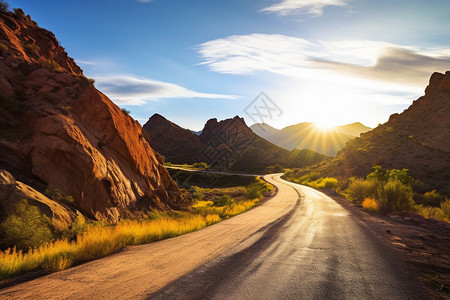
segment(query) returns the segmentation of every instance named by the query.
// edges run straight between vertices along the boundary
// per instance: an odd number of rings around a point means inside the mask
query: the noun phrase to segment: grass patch
[[[77,264],[106,256],[115,252],[127,246],[145,244],[177,236],[204,228],[209,225],[242,213],[256,206],[265,193],[272,190],[272,186],[258,178],[252,178],[252,183],[246,187],[242,186],[223,188],[200,188],[193,185],[189,191],[193,200],[192,212],[152,212],[144,220],[127,220],[115,225],[109,225],[103,222],[88,223],[81,215],[77,216],[70,230],[63,232],[60,239],[32,248],[27,251],[19,250],[15,247],[0,252],[0,280],[33,270],[42,270],[46,272],[54,272],[63,270]],[[246,190],[258,190],[258,197],[251,199],[246,199]],[[56,190],[49,188],[47,192],[55,198],[62,197]]]
[[[331,177],[322,177],[320,173],[316,172],[312,172],[305,175],[301,175],[300,170],[294,169],[295,170],[290,170],[286,172],[283,176],[286,180],[311,187],[315,189],[324,190],[333,190],[338,191],[339,187],[339,182],[337,178]]]
[[[41,62],[41,63],[43,67],[56,72],[62,72],[63,70],[62,68],[55,60],[51,59],[43,59]]]
[[[159,217],[156,213],[147,220],[141,221],[125,221],[114,226],[90,226],[72,241],[68,239],[61,239],[34,248],[24,252],[15,248],[0,251],[0,280],[5,279],[24,272],[40,269],[49,272],[64,270],[75,264],[99,258],[113,253],[126,246],[144,244],[181,235],[190,232],[201,229],[209,225],[219,222],[221,218],[216,212],[210,213],[202,211],[196,214],[180,213],[168,218],[164,214]],[[252,207],[251,204],[242,204],[242,207],[223,207],[222,215],[228,217],[244,211],[247,207]]]

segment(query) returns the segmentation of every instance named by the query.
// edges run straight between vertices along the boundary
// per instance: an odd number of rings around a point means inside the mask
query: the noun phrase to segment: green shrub
[[[355,203],[362,203],[365,198],[369,198],[373,195],[379,184],[378,181],[374,180],[365,180],[361,179],[357,178],[359,179],[354,179],[349,185],[349,186],[345,192],[347,194],[347,198]]]
[[[413,193],[412,188],[403,184],[402,182],[398,181],[391,181],[377,186],[376,190],[374,193],[374,198],[378,205],[378,211],[382,214],[386,214],[392,212],[404,212],[409,211],[415,208],[415,204],[412,197]]]
[[[45,59],[41,61],[41,63],[43,67],[56,72],[62,72],[63,69],[62,68],[57,62],[52,59]]]
[[[244,194],[245,198],[250,199],[260,199],[268,192],[272,190],[272,187],[264,181],[262,180],[258,177],[256,177],[255,182],[252,183],[248,186],[247,186]]]
[[[261,198],[263,194],[261,188],[257,185],[250,185],[250,186],[246,188],[245,195],[246,198],[249,199],[257,199]]]
[[[203,194],[198,186],[192,186],[190,190],[190,193],[193,199],[194,200],[198,201],[203,199]]]
[[[13,209],[13,213],[6,218],[0,225],[0,230],[4,236],[3,240],[4,246],[9,247],[17,246],[15,247],[18,249],[26,250],[53,240],[53,236],[50,230],[49,221],[48,217],[41,214],[36,206],[29,205],[28,201],[25,199],[15,204]]]
[[[125,108],[121,108],[121,111],[126,115],[128,115],[132,112],[130,111]]]
[[[234,202],[230,195],[223,195],[218,198],[218,199],[214,201],[216,206],[229,206],[233,204]]]
[[[193,166],[195,168],[205,169],[209,167],[208,166],[206,163],[202,162],[196,162],[198,163],[194,163]]]
[[[401,182],[406,185],[412,185],[414,181],[414,180],[409,174],[409,170],[407,169],[394,169],[383,171],[381,166],[379,165],[374,165],[372,168],[372,172],[367,175],[367,179],[371,180],[384,181],[395,181],[397,180]]]
[[[29,43],[25,45],[25,49],[30,53],[38,55],[37,54],[39,53],[40,49],[40,47],[38,45]]]

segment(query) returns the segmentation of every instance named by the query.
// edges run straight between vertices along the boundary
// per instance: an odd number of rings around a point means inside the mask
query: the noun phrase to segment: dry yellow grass
[[[106,256],[126,246],[149,243],[155,241],[176,236],[193,231],[201,229],[209,225],[219,222],[222,218],[217,214],[196,215],[186,214],[178,218],[172,220],[167,218],[149,221],[128,221],[112,226],[103,227],[99,226],[91,227],[79,235],[75,241],[69,241],[65,239],[56,241],[30,250],[26,253],[13,249],[9,249],[5,251],[0,251],[0,279],[4,279],[25,272],[38,269],[42,269],[48,272],[53,272],[63,270],[68,268],[74,264]]]

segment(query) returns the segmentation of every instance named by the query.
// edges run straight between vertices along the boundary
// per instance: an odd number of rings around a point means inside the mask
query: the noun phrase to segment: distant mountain
[[[336,128],[327,131],[318,129],[314,123],[306,122],[286,127],[280,130],[276,129],[265,123],[259,124],[255,124],[250,127],[255,133],[273,143],[288,150],[299,149],[308,149],[330,156],[334,155],[345,146],[345,143],[349,140],[370,129],[360,123],[355,123],[336,127]]]
[[[450,195],[450,71],[445,74],[436,73],[432,75],[424,96],[413,102],[411,106],[401,114],[395,114],[391,116],[388,122],[348,142],[345,148],[332,160],[313,169],[326,175],[350,177],[351,176],[364,176],[368,174],[375,163],[386,169],[397,169],[408,168],[413,177],[426,183],[430,187]]]
[[[273,144],[255,134],[245,123],[244,119],[237,116],[220,122],[216,119],[210,119],[207,123],[199,136],[187,129],[182,128],[159,115],[155,113],[143,127],[145,137],[156,151],[165,156],[167,161],[174,163],[184,163],[205,162],[215,168],[248,171],[260,171],[269,166],[279,164],[287,167],[292,166],[299,167],[311,164],[327,158],[317,153],[291,152]]]
[[[355,122],[355,123],[339,126],[338,126],[333,129],[341,133],[356,137],[360,136],[361,133],[367,132],[373,129],[364,125],[359,122]]]
[[[272,127],[269,125],[265,123],[256,123],[258,124],[253,124],[250,128],[254,133],[267,140],[274,136],[280,132],[280,130]]]

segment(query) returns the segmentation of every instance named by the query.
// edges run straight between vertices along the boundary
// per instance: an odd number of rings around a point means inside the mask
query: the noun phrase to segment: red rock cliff
[[[64,195],[73,197],[78,208],[93,218],[116,220],[131,211],[150,208],[167,209],[179,209],[185,205],[178,189],[163,166],[157,160],[155,154],[143,136],[142,129],[139,123],[124,113],[84,77],[81,70],[58,43],[54,35],[48,31],[40,28],[24,14],[0,13],[0,167],[9,171],[19,180],[43,192],[50,185]]]

